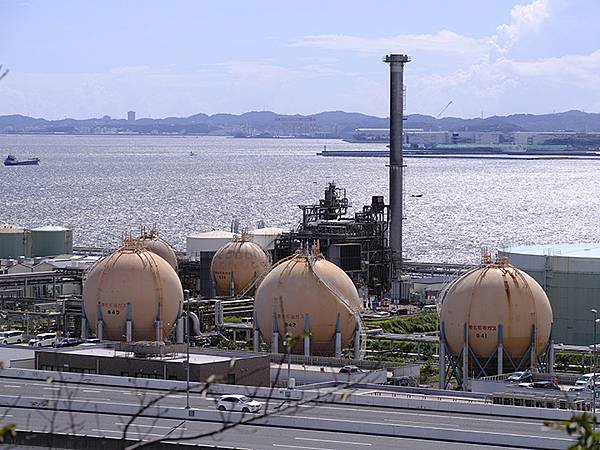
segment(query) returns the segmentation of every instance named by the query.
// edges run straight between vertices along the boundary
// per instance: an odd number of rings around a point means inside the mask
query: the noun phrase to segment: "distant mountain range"
[[[387,128],[389,123],[388,119],[357,113],[351,113],[340,111],[330,111],[306,116],[298,115],[283,115],[268,111],[254,111],[238,115],[230,114],[220,114],[208,115],[201,113],[184,118],[172,117],[161,119],[140,118],[134,121],[128,121],[124,119],[114,119],[108,116],[81,120],[73,119],[49,120],[19,115],[0,116],[0,133],[54,133],[77,134],[118,134],[122,133],[157,134],[222,135],[264,137],[279,136],[330,137],[351,137],[357,128]],[[526,131],[557,131],[600,132],[600,114],[573,110],[565,112],[539,115],[525,114],[468,119],[448,117],[438,119],[428,115],[412,114],[406,116],[405,127],[436,131],[494,131],[503,132]]]

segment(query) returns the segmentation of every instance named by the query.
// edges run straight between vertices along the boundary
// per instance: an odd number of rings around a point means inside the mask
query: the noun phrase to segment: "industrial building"
[[[590,309],[600,310],[600,243],[584,244],[543,245],[519,246],[498,250],[499,257],[507,257],[512,264],[530,274],[543,288],[548,296],[554,312],[554,323],[552,335],[554,342],[577,345],[588,345],[593,343],[594,323],[594,316]]]
[[[157,346],[155,342],[149,343],[128,344],[113,343],[74,347],[70,349],[40,349],[35,351],[35,369],[44,370],[130,377],[186,381],[187,361],[185,345],[167,345]],[[200,351],[193,348],[190,351],[190,382],[204,382],[212,376],[224,383],[258,386],[270,386],[270,355],[204,349]]]
[[[68,254],[73,254],[73,229],[57,226],[46,226],[29,229],[23,228],[18,226],[5,224],[0,227],[0,258],[10,259],[36,257],[43,257]]]

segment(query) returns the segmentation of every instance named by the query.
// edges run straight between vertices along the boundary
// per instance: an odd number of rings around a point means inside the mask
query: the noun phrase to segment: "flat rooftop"
[[[536,245],[519,246],[509,247],[499,250],[505,253],[512,254],[517,254],[537,256],[561,256],[573,258],[591,258],[600,259],[600,243],[579,243],[577,244],[558,244]]]
[[[74,348],[67,351],[62,351],[63,354],[69,354],[89,356],[113,358],[113,357],[128,358],[134,357],[132,352],[116,351],[111,348],[99,347],[93,346],[95,347],[79,348]],[[190,353],[190,364],[207,364],[219,362],[227,362],[231,360],[231,357],[221,356],[213,354],[206,354]],[[172,353],[161,356],[144,357],[140,359],[153,359],[174,362],[186,363],[186,353]]]

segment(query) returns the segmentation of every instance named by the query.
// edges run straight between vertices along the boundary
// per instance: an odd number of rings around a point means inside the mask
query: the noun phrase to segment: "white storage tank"
[[[19,226],[5,224],[0,226],[0,258],[4,259],[17,258],[21,256],[30,257],[32,249],[31,238],[30,232]]]
[[[53,256],[73,253],[73,230],[62,226],[42,226],[31,230],[31,237],[32,245],[31,256]]]
[[[542,287],[548,296],[554,312],[554,321],[551,338],[557,343],[577,345],[591,345],[594,340],[594,316],[590,309],[600,310],[600,243],[595,243],[556,244],[517,246],[504,248],[498,251],[498,257],[508,257],[512,264],[532,276]]]
[[[190,257],[199,257],[204,253],[214,253],[226,244],[232,240],[235,234],[227,231],[214,230],[212,231],[193,234],[186,238],[186,255]]]
[[[249,238],[251,241],[259,245],[263,250],[267,251],[274,250],[275,243],[276,239],[280,237],[286,230],[280,228],[272,227],[267,227],[265,228],[259,228],[248,232]]]

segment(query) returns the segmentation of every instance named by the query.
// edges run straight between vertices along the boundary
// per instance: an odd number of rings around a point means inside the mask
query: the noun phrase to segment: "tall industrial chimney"
[[[390,65],[390,159],[389,166],[390,170],[389,183],[390,215],[390,223],[389,234],[393,276],[399,277],[402,269],[402,242],[403,208],[403,104],[404,97],[403,78],[404,64],[410,61],[409,56],[401,54],[389,54],[383,60]]]

